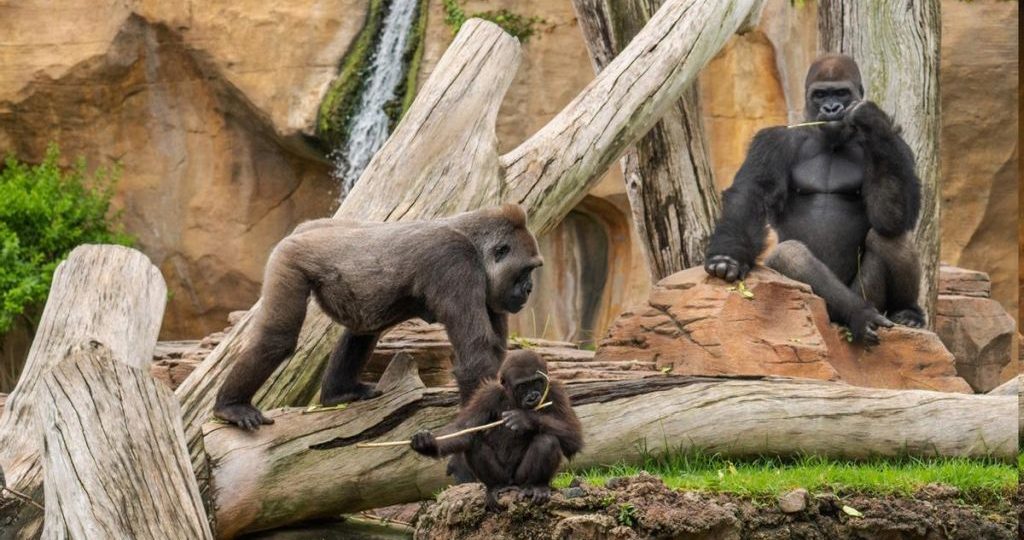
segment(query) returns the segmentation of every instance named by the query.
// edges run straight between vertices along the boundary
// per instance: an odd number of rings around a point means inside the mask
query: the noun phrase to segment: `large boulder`
[[[838,326],[830,324],[823,300],[812,293],[809,287],[763,267],[756,268],[745,280],[744,289],[707,275],[702,268],[696,267],[669,276],[655,285],[647,302],[623,313],[600,344],[594,359],[599,362],[653,361],[658,368],[689,375],[772,375],[842,381],[856,385],[881,388],[971,392],[970,386],[956,374],[953,357],[933,332],[900,327],[881,330],[882,345],[870,349],[849,343]]]
[[[935,331],[955,358],[957,373],[968,382],[976,392],[988,392],[1016,373],[1015,362],[1010,362],[1017,358],[1018,338],[1015,322],[1000,303],[990,298],[991,283],[986,273],[943,265],[940,269],[938,300],[936,304]]]

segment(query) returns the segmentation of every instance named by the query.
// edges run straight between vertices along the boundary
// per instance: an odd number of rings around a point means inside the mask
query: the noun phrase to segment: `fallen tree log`
[[[531,229],[539,235],[553,228],[596,184],[612,162],[653,126],[736,31],[758,17],[764,0],[667,0],[638,34],[565,109],[529,139],[505,155],[498,155],[495,128],[497,111],[514,76],[521,56],[519,42],[492,23],[474,19],[464,24],[386,143],[376,154],[334,217],[376,221],[428,219],[505,202],[517,202],[526,208]],[[307,404],[316,391],[328,356],[342,331],[312,304],[294,354],[271,377],[254,401],[264,408]],[[207,473],[202,450],[201,425],[210,418],[215,395],[225,375],[248,342],[254,306],[176,392],[182,406],[189,447],[203,489]]]
[[[184,440],[179,408],[173,393],[143,370],[120,363],[104,345],[91,341],[70,352],[62,362],[45,376],[39,403],[45,436],[44,462],[46,506],[43,535],[44,539],[139,538],[173,538],[185,540],[212,538]]]
[[[625,381],[568,383],[568,389],[585,430],[586,448],[570,465],[574,469],[638,460],[638,444],[655,453],[666,449],[694,448],[730,456],[810,454],[853,459],[877,456],[991,456],[1010,461],[1017,457],[1016,398],[917,391],[893,391],[806,380],[769,378],[722,378],[666,376]],[[380,383],[385,395],[378,399],[350,404],[346,410],[305,414],[301,408],[270,411],[276,423],[252,433],[213,422],[204,426],[205,449],[211,468],[211,493],[216,511],[217,536],[225,538],[305,520],[428,498],[447,483],[443,462],[420,457],[406,447],[358,449],[356,443],[407,439],[419,429],[436,429],[446,424],[457,411],[457,396],[453,389],[426,389],[415,373],[415,362],[404,354],[392,362]]]
[[[5,473],[7,485],[42,504],[43,500],[41,461],[43,437],[38,418],[39,390],[45,374],[62,360],[71,347],[90,341],[98,341],[110,349],[115,357],[140,369],[148,369],[160,326],[166,299],[166,286],[157,268],[140,252],[126,247],[86,245],[76,248],[56,269],[47,301],[23,371],[16,387],[8,397],[4,412],[0,419],[0,469]],[[35,507],[22,501],[5,501],[0,506],[0,538],[37,538],[42,530],[42,513]]]

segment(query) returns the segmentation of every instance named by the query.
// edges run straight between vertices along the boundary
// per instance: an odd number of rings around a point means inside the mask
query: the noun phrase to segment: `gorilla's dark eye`
[[[816,90],[812,92],[812,98],[817,99],[821,99],[825,96],[825,92],[822,90]]]
[[[849,97],[850,93],[849,89],[843,88],[835,91],[835,93],[838,97],[842,98]]]
[[[507,255],[510,251],[510,246],[503,244],[499,246],[494,250],[494,257],[496,261],[499,261]]]

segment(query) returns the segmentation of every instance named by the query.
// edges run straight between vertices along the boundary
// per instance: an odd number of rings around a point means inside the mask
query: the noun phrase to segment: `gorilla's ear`
[[[511,203],[506,203],[501,206],[501,212],[502,216],[509,220],[512,225],[517,228],[526,228],[527,217],[525,212],[521,206]]]

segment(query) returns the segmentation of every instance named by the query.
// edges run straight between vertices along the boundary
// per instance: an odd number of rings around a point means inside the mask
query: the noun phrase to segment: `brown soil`
[[[785,514],[774,501],[759,502],[732,495],[671,491],[656,476],[644,475],[610,480],[604,488],[578,483],[555,494],[549,506],[537,507],[515,501],[512,494],[501,499],[509,505],[505,512],[488,514],[483,507],[483,489],[476,483],[451,487],[419,515],[416,540],[581,539],[614,540],[658,538],[688,540],[864,540],[1017,539],[1017,515],[1020,497],[982,505],[965,503],[955,488],[932,486],[911,497],[887,497],[825,493],[811,494],[804,510]],[[863,515],[856,518],[843,511],[843,505],[856,509]]]

